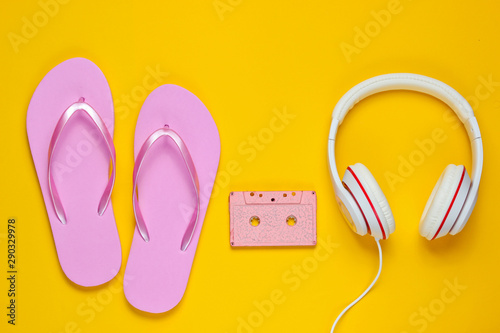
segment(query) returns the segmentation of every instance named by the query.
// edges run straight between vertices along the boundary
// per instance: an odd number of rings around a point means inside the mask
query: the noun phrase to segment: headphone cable
[[[379,239],[375,238],[379,253],[379,267],[377,275],[367,289],[356,299],[350,304],[339,314],[334,323],[331,329],[330,333],[334,333],[333,332],[338,322],[343,315],[353,306],[365,296],[371,289],[377,281],[381,273],[382,267],[382,250],[379,241]]]

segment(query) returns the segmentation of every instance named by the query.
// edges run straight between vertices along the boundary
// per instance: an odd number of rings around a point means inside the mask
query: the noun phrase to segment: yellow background
[[[485,150],[485,163],[477,207],[462,234],[429,242],[418,235],[418,221],[431,190],[447,163],[464,164],[470,171],[471,155],[466,133],[445,105],[430,97],[408,92],[385,93],[361,102],[345,120],[338,137],[338,166],[342,174],[347,166],[361,161],[373,172],[391,204],[397,223],[396,233],[382,243],[385,264],[380,281],[369,295],[343,318],[337,332],[495,332],[500,330],[498,311],[500,268],[498,197],[500,159],[499,155],[500,85],[500,3],[491,0],[467,1],[401,0],[398,5],[390,1],[301,1],[223,0],[214,3],[225,11],[219,14],[212,1],[100,1],[66,0],[46,22],[38,1],[11,1],[3,4],[0,25],[0,94],[2,158],[0,173],[1,240],[1,331],[16,332],[236,332],[242,321],[259,324],[240,332],[328,332],[337,314],[369,284],[378,269],[376,248],[372,238],[356,236],[345,224],[335,203],[327,166],[327,139],[332,110],[341,95],[360,81],[379,74],[410,71],[446,81],[472,102],[482,131]],[[121,283],[135,224],[131,205],[134,127],[144,98],[143,82],[150,68],[169,73],[154,84],[179,84],[196,94],[211,111],[220,132],[222,151],[217,182],[218,192],[211,199],[188,287],[181,304],[166,314],[152,315],[138,312],[125,301]],[[60,62],[76,56],[88,58],[98,65],[107,77],[117,109],[126,110],[117,115],[114,139],[118,156],[117,182],[112,199],[123,252],[123,262],[119,277],[104,286],[88,289],[75,287],[63,275],[58,262],[45,209],[28,146],[25,123],[28,101],[43,76]],[[325,261],[314,261],[314,248],[231,249],[229,245],[228,192],[238,190],[315,190],[318,194],[318,238],[338,245]],[[6,233],[8,216],[17,218],[18,270],[17,326],[6,325]],[[385,177],[389,171],[397,175],[400,160],[419,153],[415,140],[428,139],[434,129],[443,129],[446,139],[392,189]],[[237,148],[268,126],[277,108],[296,116],[251,160]],[[260,315],[254,302],[266,304],[275,289],[284,295],[268,316]],[[294,265],[312,265],[297,287],[288,280]],[[25,22],[35,22],[39,25],[16,49],[8,39],[22,35]],[[398,10],[383,27],[372,13],[393,7]],[[451,302],[447,281],[465,286]],[[432,306],[436,315],[423,321],[418,309]],[[346,58],[340,46],[349,44],[358,50]],[[128,107],[121,96],[134,94],[134,104]],[[360,40],[356,31],[370,29],[368,39]],[[233,162],[239,164],[234,174],[223,173]],[[95,297],[99,311],[86,304]]]

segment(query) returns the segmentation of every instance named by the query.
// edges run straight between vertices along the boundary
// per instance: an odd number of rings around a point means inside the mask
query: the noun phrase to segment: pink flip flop
[[[220,158],[220,140],[217,128],[211,114],[200,100],[190,92],[176,85],[164,85],[159,87],[148,96],[142,108],[137,121],[135,136],[135,155],[133,203],[137,224],[125,272],[125,279],[129,282],[124,287],[126,297],[130,304],[140,310],[152,313],[160,313],[168,311],[180,302],[186,288]]]
[[[114,122],[114,111],[112,97],[107,81],[100,69],[91,61],[81,58],[75,58],[66,61],[53,68],[42,80],[35,91],[29,104],[27,118],[27,131],[32,155],[46,207],[61,268],[70,280],[81,286],[96,286],[111,280],[119,271],[121,264],[121,248],[110,199],[115,177],[115,153],[112,137]],[[113,170],[109,176],[110,156]]]

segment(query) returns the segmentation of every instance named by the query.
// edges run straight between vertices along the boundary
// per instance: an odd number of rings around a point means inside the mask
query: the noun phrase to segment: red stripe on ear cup
[[[432,239],[430,240],[434,240],[437,236],[441,230],[447,218],[456,199],[462,184],[464,179],[465,173],[465,167],[464,167],[460,182],[459,183],[453,198],[447,211],[436,233]]]
[[[342,182],[342,183],[344,187],[351,195],[355,201],[359,209],[360,210],[365,222],[369,234],[372,235],[370,227],[365,216],[363,211],[360,206],[357,200],[348,186],[345,182]]]
[[[353,176],[362,190],[370,205],[375,215],[378,222],[380,228],[382,232],[383,238],[383,239],[387,239],[386,234],[380,219],[375,209],[373,204],[368,195],[366,191],[362,185],[360,181],[356,175],[350,167],[350,165],[347,169]]]

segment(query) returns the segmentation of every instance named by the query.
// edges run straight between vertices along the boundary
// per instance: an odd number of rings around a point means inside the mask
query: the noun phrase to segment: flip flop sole
[[[27,117],[27,132],[32,155],[46,207],[61,268],[70,280],[81,286],[96,286],[111,280],[119,271],[121,264],[121,248],[111,202],[101,217],[97,211],[99,201],[107,184],[110,158],[106,144],[99,131],[85,114],[75,114],[69,121],[59,139],[57,147],[53,154],[52,173],[67,216],[67,225],[62,224],[55,212],[49,190],[48,179],[48,154],[49,144],[57,122],[65,110],[82,97],[94,108],[103,120],[112,136],[114,124],[114,110],[111,92],[106,79],[100,69],[91,61],[81,58],[74,58],[66,61],[53,68],[43,79],[35,90],[29,105]]]
[[[124,287],[126,297],[130,304],[140,310],[152,313],[166,312],[177,305],[183,296],[186,288],[220,158],[220,140],[218,131],[210,112],[198,98],[188,91],[175,85],[162,85],[148,96],[140,112],[136,127],[134,148],[136,157],[143,144],[151,133],[166,125],[177,133],[185,143],[190,153],[198,175],[200,188],[200,215],[192,240],[186,251],[181,251],[181,240],[195,208],[195,191],[184,161],[177,146],[168,138],[161,138],[151,148],[143,163],[138,183],[138,192],[140,205],[150,236],[150,242],[145,242],[136,227],[125,273],[127,283]]]

